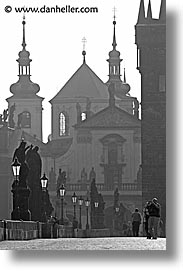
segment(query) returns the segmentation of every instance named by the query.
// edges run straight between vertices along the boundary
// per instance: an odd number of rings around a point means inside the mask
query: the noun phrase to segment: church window
[[[25,111],[20,114],[20,118],[19,121],[20,119],[20,124],[22,128],[31,128],[31,116],[30,112],[26,111]]]
[[[59,118],[59,132],[60,136],[64,136],[68,135],[68,118],[67,114],[66,114],[62,112],[61,111]]]
[[[108,163],[114,165],[112,164],[117,164],[117,159],[118,155],[117,144],[116,142],[112,142],[108,144]]]
[[[86,119],[86,112],[82,112],[81,115],[81,119],[82,121]]]

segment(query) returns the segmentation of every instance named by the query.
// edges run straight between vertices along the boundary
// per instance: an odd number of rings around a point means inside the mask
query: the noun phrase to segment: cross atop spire
[[[85,49],[86,43],[87,41],[85,37],[83,37],[82,41],[83,45],[83,49],[82,53],[83,57],[83,63],[85,63],[85,57],[86,53]]]
[[[116,19],[116,7],[114,5],[113,11],[114,13],[113,18],[115,22]]]
[[[115,28],[116,22],[116,9],[114,6],[113,11],[114,13],[113,20],[114,18],[113,23],[114,27],[113,36],[113,41],[112,45],[114,50],[115,50],[117,45],[116,40]]]
[[[22,45],[24,51],[26,47],[25,36],[25,23],[26,25],[25,17],[25,13],[23,16],[22,26],[23,24],[23,36]]]
[[[83,48],[83,52],[85,49],[86,43],[87,41],[85,37],[82,38]]]

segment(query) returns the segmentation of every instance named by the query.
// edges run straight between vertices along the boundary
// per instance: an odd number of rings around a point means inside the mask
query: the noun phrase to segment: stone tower
[[[32,61],[30,58],[30,53],[26,50],[25,33],[25,19],[24,17],[22,22],[23,28],[23,34],[22,49],[19,53],[19,57],[17,60],[19,68],[19,80],[15,83],[10,86],[10,92],[14,95],[6,99],[8,103],[8,111],[10,120],[9,121],[9,128],[18,128],[23,130],[35,137],[42,140],[42,104],[43,98],[37,95],[40,89],[39,85],[31,81],[30,76],[31,76],[30,71],[30,62]]]
[[[135,25],[137,52],[137,68],[141,75],[141,107],[142,112],[141,116],[142,120],[142,183],[143,205],[148,200],[157,197],[162,207],[162,219],[165,226],[166,221],[165,219],[166,215],[166,85],[165,87],[166,81],[166,4],[164,0],[162,0],[159,17],[158,19],[153,19],[150,0],[146,17],[145,14],[144,1],[141,0],[137,24]]]

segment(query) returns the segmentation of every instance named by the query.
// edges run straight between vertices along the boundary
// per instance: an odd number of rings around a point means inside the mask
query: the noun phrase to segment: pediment
[[[112,107],[109,106],[91,117],[83,121],[76,125],[74,126],[77,128],[96,128],[94,129],[100,128],[98,129],[105,128],[126,128],[141,127],[141,123],[139,119],[136,118],[132,115],[121,109],[117,107],[116,106]]]

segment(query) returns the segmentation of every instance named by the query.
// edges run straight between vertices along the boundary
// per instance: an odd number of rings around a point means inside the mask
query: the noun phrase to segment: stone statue
[[[49,180],[50,184],[55,184],[56,182],[56,175],[53,169],[53,167],[51,167],[51,169],[49,173]]]
[[[8,109],[4,109],[3,114],[3,125],[7,125],[8,113]]]
[[[1,115],[0,113],[0,125],[3,125],[2,113]]]
[[[94,169],[94,168],[93,166],[89,174],[89,181],[92,182],[94,178],[96,181],[96,173]]]
[[[59,174],[57,180],[57,196],[59,197],[60,196],[60,192],[59,191],[63,183],[64,187],[66,183],[66,173],[64,170],[63,173],[60,167],[59,172]]]
[[[25,141],[21,141],[20,145],[19,146],[15,151],[14,153],[13,160],[13,162],[15,158],[17,158],[19,163],[21,164],[20,170],[19,181],[19,185],[26,186],[27,184],[27,182],[26,182],[29,170],[28,166],[25,159],[25,155],[26,151],[31,147],[27,146],[26,148],[26,143]]]
[[[139,169],[137,173],[137,182],[138,184],[142,184],[142,164],[141,166],[140,164]]]
[[[21,124],[23,115],[23,113],[19,113],[18,115],[18,119],[17,126],[19,128],[21,128]]]
[[[10,107],[9,114],[9,127],[14,128],[15,127],[14,116],[15,107],[15,103]]]
[[[87,181],[87,171],[86,173],[85,168],[83,168],[81,172],[81,181],[82,183],[86,183]]]
[[[119,205],[119,192],[117,187],[114,192],[114,207],[115,207]]]
[[[77,122],[78,124],[81,120],[81,104],[80,106],[79,102],[76,103],[77,117]]]

